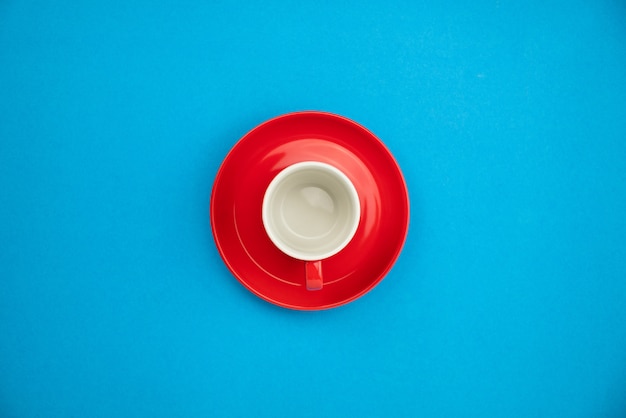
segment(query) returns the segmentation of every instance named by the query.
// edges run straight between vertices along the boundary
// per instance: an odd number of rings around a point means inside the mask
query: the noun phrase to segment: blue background
[[[606,1],[358,2],[305,1],[301,2],[54,2],[5,0],[0,2],[0,417],[249,416],[626,417],[626,4]],[[405,175],[411,199],[411,224],[405,248],[391,273],[370,293],[349,305],[323,312],[294,312],[270,305],[245,290],[225,268],[212,241],[208,211],[213,178],[226,153],[245,132],[272,116],[303,109],[325,110],[350,117],[375,132],[395,155]]]

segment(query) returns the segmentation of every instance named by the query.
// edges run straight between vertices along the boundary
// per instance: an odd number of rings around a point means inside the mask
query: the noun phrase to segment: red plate
[[[407,233],[409,218],[409,205],[407,189],[400,170],[392,155],[378,138],[365,128],[346,118],[332,114],[312,111],[286,114],[267,121],[246,134],[231,150],[218,171],[212,191],[210,212],[213,235],[218,249],[225,263],[237,279],[253,293],[270,302],[283,307],[302,310],[316,310],[336,307],[354,300],[372,289],[388,272],[400,253]],[[264,230],[261,212],[264,193],[271,180],[283,169],[294,163],[311,160],[323,162],[336,166],[348,176],[359,193],[361,208],[361,220],[353,240],[338,254],[323,261],[324,287],[318,291],[308,291],[305,286],[305,263],[287,256],[275,247]]]

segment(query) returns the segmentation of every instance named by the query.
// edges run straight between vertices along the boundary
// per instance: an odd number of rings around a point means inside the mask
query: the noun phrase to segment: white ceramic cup
[[[271,241],[284,253],[294,258],[305,261],[305,274],[307,290],[320,290],[323,285],[321,261],[338,253],[351,241],[358,227],[360,219],[360,206],[358,193],[349,178],[337,168],[325,163],[313,161],[308,161],[290,165],[277,174],[266,189],[262,207],[262,216],[264,227]]]

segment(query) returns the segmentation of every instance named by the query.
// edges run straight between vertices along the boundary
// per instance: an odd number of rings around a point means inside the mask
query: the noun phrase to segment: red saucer
[[[228,154],[218,172],[212,191],[210,212],[213,235],[218,249],[226,265],[240,282],[253,293],[270,302],[287,308],[305,310],[327,309],[345,304],[361,296],[374,287],[389,271],[400,253],[407,233],[409,218],[409,205],[407,189],[399,167],[390,153],[380,140],[365,128],[346,118],[332,114],[312,111],[287,114],[272,119],[258,126],[244,136]],[[271,180],[284,168],[295,163],[310,160],[323,162],[336,166],[348,176],[359,193],[361,208],[361,221],[353,240],[338,254],[323,261],[324,288],[318,291],[308,291],[305,286],[305,263],[285,255],[272,244],[263,227],[261,212],[264,193]]]

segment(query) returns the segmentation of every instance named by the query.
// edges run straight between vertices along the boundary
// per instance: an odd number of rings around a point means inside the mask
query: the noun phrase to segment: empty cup
[[[344,249],[354,236],[360,222],[360,206],[358,193],[350,180],[343,172],[329,164],[315,161],[307,161],[290,165],[277,174],[266,190],[263,201],[262,210],[263,225],[269,237],[276,247],[289,256],[305,261],[305,277],[307,290],[318,290],[323,287],[322,260],[332,256]]]

